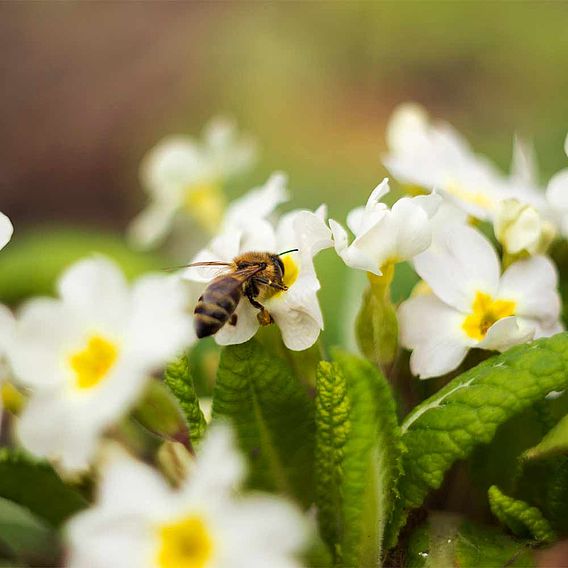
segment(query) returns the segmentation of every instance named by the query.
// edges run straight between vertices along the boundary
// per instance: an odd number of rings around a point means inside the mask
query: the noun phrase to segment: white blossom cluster
[[[505,176],[484,158],[473,153],[466,141],[447,124],[433,124],[421,107],[406,104],[395,111],[387,130],[388,151],[383,160],[392,177],[411,193],[388,206],[382,201],[390,191],[387,178],[373,190],[364,206],[353,209],[346,218],[347,229],[327,215],[326,207],[278,213],[278,208],[289,199],[285,174],[275,173],[262,185],[227,206],[220,189],[225,180],[249,167],[254,157],[254,145],[226,122],[210,124],[201,142],[179,137],[161,142],[143,161],[141,178],[150,198],[149,206],[132,224],[129,235],[140,246],[156,245],[173,230],[178,216],[185,214],[202,223],[214,236],[188,263],[229,262],[241,253],[252,251],[291,252],[283,256],[285,288],[264,302],[288,349],[301,352],[315,344],[325,324],[317,296],[320,285],[313,259],[320,251],[332,247],[347,266],[381,277],[399,263],[409,262],[421,280],[410,297],[398,307],[399,343],[411,352],[411,372],[419,378],[437,377],[457,369],[471,348],[498,351],[561,331],[557,269],[546,253],[553,239],[568,237],[568,167],[555,175],[545,187],[539,186],[531,152],[517,140],[512,172]],[[76,474],[98,464],[107,433],[119,424],[140,398],[152,373],[197,342],[191,312],[207,284],[220,272],[210,267],[189,267],[176,274],[147,275],[129,284],[117,265],[102,256],[81,260],[62,273],[55,298],[32,298],[15,314],[0,306],[0,381],[10,380],[22,388],[28,399],[15,427],[19,442],[31,453],[49,459],[63,471]],[[243,481],[244,467],[228,426],[212,428],[193,469],[178,489],[170,488],[156,471],[120,451],[112,454],[101,468],[97,505],[70,522],[68,566],[87,567],[292,567],[310,529],[298,511],[281,499],[256,496],[236,499],[234,491]],[[256,310],[245,298],[237,306],[235,325],[225,325],[214,337],[219,345],[244,343],[260,329]],[[0,248],[12,238],[12,224],[0,214]],[[497,247],[479,229],[479,222],[492,224]]]

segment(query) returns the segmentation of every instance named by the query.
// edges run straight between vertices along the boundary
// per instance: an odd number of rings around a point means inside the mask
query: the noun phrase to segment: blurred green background
[[[296,206],[316,207],[322,201],[328,202],[331,216],[343,221],[346,211],[362,202],[385,173],[380,163],[386,121],[396,104],[413,99],[425,105],[434,116],[448,120],[467,136],[477,151],[487,154],[504,168],[508,168],[514,132],[535,140],[543,180],[567,163],[561,146],[568,127],[568,3],[331,2],[299,3],[226,2],[186,3],[4,3],[0,5],[0,60],[3,87],[0,91],[0,208],[14,220],[17,235],[0,259],[0,299],[12,301],[47,287],[60,266],[90,247],[88,235],[83,249],[75,238],[48,237],[39,228],[40,240],[25,242],[27,228],[72,226],[123,233],[127,223],[145,202],[136,173],[143,152],[169,133],[198,133],[207,119],[219,113],[234,116],[242,128],[258,137],[262,150],[260,165],[252,174],[227,190],[232,197],[265,179],[274,168],[288,171]],[[329,326],[328,343],[339,341],[339,301],[350,293],[343,266],[330,251],[320,261],[323,285],[322,298]],[[161,259],[136,258],[137,267],[161,267]],[[120,246],[94,236],[99,250]],[[62,250],[71,239],[73,251]]]

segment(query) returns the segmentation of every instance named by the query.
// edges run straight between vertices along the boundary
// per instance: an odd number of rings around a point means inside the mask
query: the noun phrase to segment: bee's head
[[[282,252],[277,255],[273,255],[271,256],[271,260],[279,267],[281,272],[281,276],[283,277],[285,272],[285,267],[283,262],[281,258],[280,257],[289,253],[298,251],[298,249],[292,249]]]

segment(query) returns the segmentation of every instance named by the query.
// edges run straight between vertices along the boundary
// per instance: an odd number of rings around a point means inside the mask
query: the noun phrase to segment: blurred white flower
[[[546,191],[546,196],[556,218],[562,234],[565,238],[568,238],[568,168],[564,168],[553,176],[549,182]],[[568,156],[568,135],[565,140],[564,149]]]
[[[262,192],[257,190],[247,195],[233,208],[229,210],[224,225],[224,231],[194,258],[193,262],[219,261],[229,262],[242,253],[256,251],[278,253],[297,248],[297,252],[288,253],[281,257],[284,267],[284,283],[289,288],[285,291],[267,289],[264,295],[258,298],[280,328],[285,345],[292,350],[304,350],[315,343],[323,326],[323,319],[317,296],[320,285],[313,264],[313,257],[322,250],[332,246],[331,234],[325,223],[325,208],[321,207],[317,212],[303,211],[293,211],[282,216],[274,227],[265,217],[281,201],[284,193],[275,190],[275,182],[283,179],[279,176],[272,178]],[[222,345],[242,343],[254,336],[260,325],[257,317],[258,311],[246,298],[242,298],[235,312],[237,319],[236,325],[226,325],[215,334],[216,342]],[[199,295],[211,279],[219,274],[218,270],[191,267],[183,275],[193,286],[194,294]]]
[[[57,461],[65,469],[71,471],[87,467],[97,447],[99,436],[129,409],[144,388],[150,373],[163,365],[194,338],[186,303],[186,291],[183,282],[176,276],[150,275],[140,278],[130,289],[120,269],[114,263],[101,257],[78,261],[64,273],[58,284],[59,299],[39,298],[28,302],[18,315],[9,356],[15,376],[21,383],[30,388],[32,395],[19,420],[18,433],[21,442],[30,452]]]
[[[429,191],[433,188],[446,196],[471,215],[480,219],[493,219],[498,202],[503,199],[515,197],[540,209],[546,207],[544,196],[526,180],[530,166],[527,163],[515,166],[515,174],[511,179],[506,178],[486,159],[473,153],[467,142],[449,124],[443,123],[431,124],[427,113],[421,106],[414,104],[402,104],[395,110],[387,128],[387,141],[389,153],[383,157],[383,162],[395,178],[402,183],[417,186],[422,190]]]
[[[411,350],[411,371],[422,378],[427,378],[442,375],[456,368],[464,359],[471,347],[502,351],[536,337],[551,335],[559,331],[560,298],[557,291],[557,275],[554,265],[543,255],[513,263],[501,276],[498,257],[490,243],[477,231],[465,225],[454,225],[437,235],[430,249],[414,258],[415,269],[430,288],[432,293],[419,294],[402,303],[399,309],[399,319],[402,345]]]
[[[526,254],[530,255],[539,254],[544,254],[555,237],[555,228],[552,223],[544,219],[534,207],[514,199],[505,199],[498,204],[494,221],[495,236],[508,254],[513,255]]]
[[[7,356],[11,346],[15,323],[15,319],[11,311],[4,305],[0,304],[0,427],[1,423],[3,407],[6,405],[13,394],[13,388],[7,381],[13,378],[9,363]]]
[[[10,220],[4,213],[0,212],[0,250],[5,247],[10,240],[13,234],[13,226]]]
[[[330,223],[337,252],[348,266],[380,275],[387,264],[392,264],[410,259],[427,249],[430,245],[432,237],[432,225],[431,220],[442,200],[437,194],[399,199],[390,210],[381,200],[389,191],[388,179],[384,179],[372,192],[365,207],[356,208],[348,214],[347,225],[356,237],[349,245],[347,231],[338,223],[331,218]]]
[[[148,206],[132,223],[129,229],[129,237],[134,245],[144,248],[160,244],[172,229],[176,218],[187,214],[210,232],[216,232],[223,217],[225,206],[225,198],[222,188],[226,181],[251,167],[256,158],[256,147],[250,138],[239,135],[233,122],[216,118],[205,127],[202,140],[198,141],[188,136],[172,136],[164,139],[143,158],[140,171],[141,182],[150,199]]]
[[[244,480],[244,462],[234,449],[235,443],[230,429],[223,425],[215,425],[210,430],[198,456],[195,467],[178,489],[173,489],[160,475],[149,467],[125,455],[116,456],[104,467],[95,506],[72,519],[67,527],[67,538],[69,545],[68,568],[298,568],[300,564],[296,557],[306,542],[309,533],[308,524],[294,506],[283,499],[266,495],[238,497],[234,494]]]

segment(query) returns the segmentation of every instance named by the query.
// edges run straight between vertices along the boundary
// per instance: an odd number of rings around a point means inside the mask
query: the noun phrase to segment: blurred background
[[[12,217],[17,233],[0,263],[0,298],[8,302],[45,287],[68,253],[49,251],[48,227],[76,226],[122,234],[127,224],[146,202],[138,181],[138,166],[144,153],[162,137],[172,133],[197,134],[212,115],[233,115],[242,129],[256,136],[261,146],[261,162],[252,174],[226,189],[231,197],[264,180],[274,168],[288,172],[296,206],[314,207],[327,201],[331,216],[342,220],[349,209],[362,203],[385,172],[380,163],[386,121],[396,104],[411,100],[424,104],[434,116],[446,119],[463,132],[477,151],[487,154],[505,169],[510,162],[512,136],[516,132],[535,140],[543,180],[566,163],[561,144],[568,129],[568,3],[331,2],[327,3],[194,2],[46,3],[4,3],[0,5],[0,61],[2,85],[0,92],[0,209]],[[47,236],[28,245],[27,260],[9,256],[23,241],[28,228]],[[347,290],[340,278],[322,290],[323,302],[330,307]],[[321,279],[344,273],[337,258],[326,252]],[[331,315],[331,341],[337,339],[337,316]],[[30,264],[37,267],[33,275],[26,274]],[[66,247],[80,247],[76,238]]]

